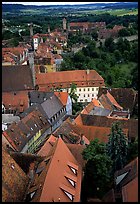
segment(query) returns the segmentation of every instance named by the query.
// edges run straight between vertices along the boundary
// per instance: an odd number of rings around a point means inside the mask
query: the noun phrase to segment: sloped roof
[[[86,162],[83,158],[82,154],[83,150],[87,147],[84,145],[74,144],[70,144],[68,143],[66,144],[69,149],[79,164],[80,164],[83,170],[83,166],[84,167]]]
[[[17,65],[13,66],[2,66],[2,92],[11,91],[15,91],[26,90],[33,89],[34,88],[33,83],[31,71],[30,67],[25,65]]]
[[[121,179],[119,183],[120,189],[122,192],[122,196],[123,202],[137,202],[138,200],[138,157],[136,158],[128,164],[122,169],[118,171],[115,172],[115,178],[116,180],[118,176],[125,175],[122,180]]]
[[[46,100],[53,96],[54,93],[52,92],[48,92],[36,91],[37,90],[29,92],[28,96],[29,94],[29,96],[30,103],[37,103],[41,104],[42,103]]]
[[[40,85],[53,83],[67,83],[72,82],[70,83],[78,82],[97,81],[101,81],[103,84],[101,85],[104,85],[104,80],[95,70],[90,70],[88,75],[86,70],[75,70],[73,71],[63,71],[59,72],[45,73],[37,73],[36,76],[36,84]]]
[[[136,104],[138,103],[138,97],[137,99],[138,93],[138,92],[131,88],[109,88],[108,91],[115,99],[120,105],[121,106],[125,109],[123,110],[128,110],[129,108],[130,112],[132,112],[135,105]],[[100,97],[102,93],[107,93],[107,88],[104,88],[100,87],[99,89],[98,96]]]
[[[17,151],[21,151],[25,145],[31,138],[31,137],[35,135],[39,130],[43,129],[47,128],[46,129],[50,127],[50,124],[49,124],[47,119],[43,116],[39,110],[34,110],[34,111],[30,113],[26,116],[20,121],[16,124],[14,123],[9,126],[8,129],[3,132],[3,134],[10,143]]]
[[[52,148],[54,144],[57,140],[59,138],[54,137],[56,136],[51,135],[41,148],[38,152],[37,154],[40,156],[44,156],[48,155],[48,154]]]
[[[138,177],[137,177],[134,179],[126,185],[122,187],[122,192],[123,202],[138,202]]]
[[[29,103],[28,94],[28,90],[23,90],[25,91],[21,91],[7,92],[2,92],[2,99],[3,103],[7,109],[11,108],[12,109],[18,109],[20,112],[20,107],[21,109],[20,105],[22,104],[23,112],[27,107],[28,109]],[[10,108],[9,106],[10,103]]]
[[[103,127],[93,126],[77,125],[77,126],[82,134],[84,134],[86,137],[90,142],[94,140],[96,138],[98,138],[100,142],[102,142],[107,143],[109,138],[108,134],[109,135],[111,131],[111,128],[109,127]],[[127,138],[128,134],[128,129],[123,129],[123,131]]]
[[[22,202],[24,198],[28,183],[29,179],[23,171],[15,161],[3,147],[2,150],[2,202]]]
[[[29,192],[35,192],[35,193],[31,201],[32,202],[70,202],[72,197],[73,197],[73,202],[79,202],[80,200],[81,182],[82,176],[82,172],[81,167],[76,160],[66,145],[61,138],[59,138],[53,147],[52,151],[45,157],[44,161],[39,164],[38,168],[38,172],[40,167],[42,167],[42,171],[40,175],[35,178],[34,182],[34,186],[29,189]],[[66,193],[70,193],[70,199],[66,194]],[[68,179],[72,180],[72,183],[70,183]],[[76,183],[75,188],[72,184],[73,184]]]
[[[54,93],[62,103],[65,107],[67,104],[68,96],[69,96],[67,92],[54,92]]]
[[[54,95],[53,96],[48,99],[49,100],[44,101],[41,105],[44,110],[46,113],[49,119],[50,118],[54,116],[54,115],[60,111],[63,107],[63,105],[59,99]]]
[[[136,138],[138,135],[138,120],[133,119],[125,120],[121,118],[109,118],[105,116],[101,116],[93,115],[95,116],[89,115],[81,114],[81,116],[79,116],[73,121],[77,124],[81,124],[89,126],[93,126],[106,127],[111,127],[112,123],[118,121],[120,121],[122,128],[124,128],[128,129],[128,134],[131,139],[131,137]]]

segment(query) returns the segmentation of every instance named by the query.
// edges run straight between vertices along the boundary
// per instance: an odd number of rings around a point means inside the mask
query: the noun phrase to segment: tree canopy
[[[120,122],[119,123],[118,121],[113,123],[111,128],[111,132],[109,136],[109,141],[107,145],[107,149],[108,155],[111,159],[113,163],[112,170],[113,175],[117,169],[118,170],[119,170],[123,168],[126,163],[127,159],[127,148],[128,144],[126,136],[123,131],[121,127]]]

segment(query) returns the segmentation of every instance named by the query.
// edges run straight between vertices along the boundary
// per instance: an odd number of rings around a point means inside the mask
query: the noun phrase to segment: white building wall
[[[77,89],[76,93],[78,97],[78,102],[91,102],[94,98],[97,99],[98,91],[99,91],[99,87],[77,87]],[[70,92],[70,89],[69,90]]]
[[[34,38],[33,41],[34,45],[34,49],[37,50],[39,44],[38,39],[39,38]]]

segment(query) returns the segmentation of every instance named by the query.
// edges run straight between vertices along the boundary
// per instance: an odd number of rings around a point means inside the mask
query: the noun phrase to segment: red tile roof
[[[122,188],[122,192],[123,202],[138,202],[138,177],[137,177],[134,179],[126,185],[123,187]]]
[[[67,104],[68,96],[69,96],[67,92],[54,92],[54,93],[62,103],[65,107]]]
[[[57,140],[59,138],[54,137],[56,136],[51,135],[49,138],[44,144],[38,152],[37,155],[41,156],[45,156],[48,155],[48,154],[52,148],[54,144]]]
[[[110,101],[114,106],[120,110],[122,110],[124,108],[120,106],[112,95],[111,95],[108,91],[106,95]]]
[[[5,104],[6,109],[9,109],[9,103],[10,105],[11,110],[16,110],[17,108],[18,112],[20,112],[20,108],[22,105],[23,110],[21,111],[23,111],[29,107],[29,104],[28,91],[17,91],[13,92],[3,92],[2,95],[2,99],[4,106]]]
[[[85,83],[85,86],[104,86],[104,79],[94,70],[90,70],[88,75],[87,70],[75,70],[73,71],[65,71],[49,73],[37,73],[36,76],[36,84],[38,84],[40,86],[48,86],[54,84],[57,86],[58,85],[63,85],[63,89],[65,87],[70,87],[70,83],[77,83],[77,86],[84,86],[81,84]]]
[[[73,202],[79,202],[80,200],[81,184],[82,175],[82,171],[81,167],[72,154],[66,145],[61,138],[59,138],[53,147],[52,151],[46,157],[43,162],[41,162],[40,166],[37,168],[43,167],[44,169],[40,175],[41,176],[37,176],[34,182],[35,186],[28,190],[32,192],[36,190],[35,194],[32,200],[30,201],[35,202],[71,202],[71,198],[73,197]],[[69,193],[70,194],[70,198],[65,194]],[[76,184],[74,188],[74,183],[76,183]],[[48,158],[48,163],[47,161]]]

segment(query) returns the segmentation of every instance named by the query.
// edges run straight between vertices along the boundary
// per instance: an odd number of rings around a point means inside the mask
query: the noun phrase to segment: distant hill
[[[91,4],[83,4],[85,5],[79,3],[79,5],[44,5],[40,6],[34,5],[30,5],[14,4],[2,4],[2,12],[15,12],[20,10],[29,9],[51,9],[49,8],[60,9],[58,8],[62,9],[71,8],[78,9],[82,8],[80,9],[99,9],[103,8],[106,9],[106,8],[110,9],[114,9],[133,8],[138,8],[138,2],[123,2],[109,3],[103,4],[105,3]]]

